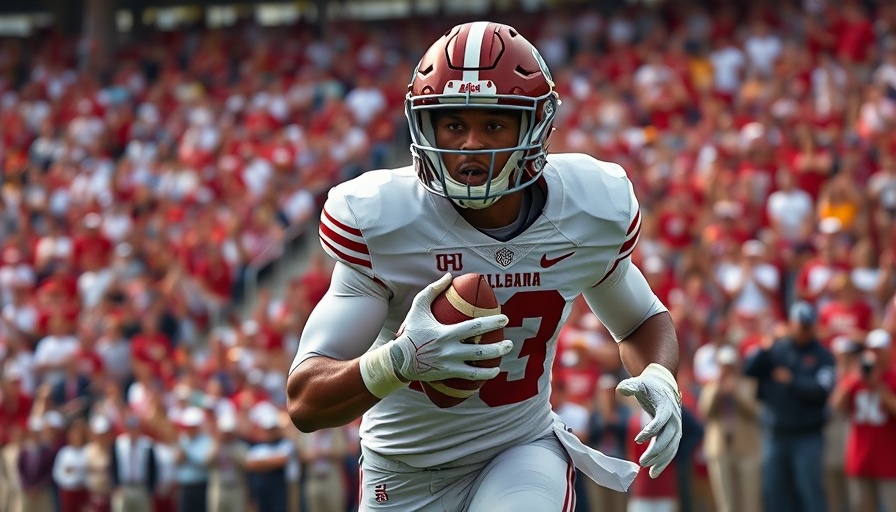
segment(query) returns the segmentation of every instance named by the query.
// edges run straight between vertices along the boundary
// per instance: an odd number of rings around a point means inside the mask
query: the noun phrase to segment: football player
[[[654,478],[673,460],[681,435],[681,405],[677,384],[678,346],[670,316],[630,257],[639,236],[641,217],[632,186],[621,166],[580,154],[547,154],[547,146],[559,101],[550,73],[538,51],[513,27],[491,22],[474,22],[453,27],[431,46],[418,64],[408,88],[405,107],[411,133],[413,164],[401,169],[372,171],[332,188],[322,211],[319,235],[324,250],[336,260],[330,289],[309,318],[287,381],[289,414],[302,431],[339,426],[361,416],[361,511],[564,511],[574,509],[573,477],[576,466],[602,485],[624,491],[637,473],[637,464],[608,457],[581,444],[551,412],[550,375],[558,331],[580,294],[618,342],[622,362],[633,376],[618,385],[621,394],[633,396],[653,418],[637,436],[637,442],[651,442],[640,461]],[[455,275],[471,272],[485,275],[501,303],[501,314],[444,326],[434,319],[429,306]],[[452,408],[437,408],[421,390],[419,382],[451,378],[485,381],[479,392]],[[507,340],[489,345],[461,344],[460,340],[501,328]],[[466,362],[502,357],[500,368],[478,368]]]

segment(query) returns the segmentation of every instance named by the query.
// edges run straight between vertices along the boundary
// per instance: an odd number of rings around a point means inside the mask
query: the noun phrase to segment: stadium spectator
[[[151,496],[151,509],[156,512],[178,512],[178,503],[180,496],[178,489],[178,483],[177,441],[175,432],[165,436],[154,435],[159,440],[154,443],[154,449],[157,471],[157,480]]]
[[[893,450],[896,425],[896,375],[892,366],[890,334],[882,329],[871,330],[864,341],[865,348],[858,365],[853,365],[850,372],[844,374],[838,382],[832,400],[832,406],[847,412],[849,416],[849,430],[845,455],[846,472],[849,477],[849,509],[858,512],[874,512],[882,508],[888,510],[896,508],[896,466],[887,454]]]
[[[241,439],[236,431],[237,425],[236,420],[232,413],[216,414],[216,427],[214,431],[212,452],[210,458],[208,492],[208,512],[241,512],[247,510],[248,502],[247,484],[245,469],[246,459],[249,445]]]
[[[712,89],[713,93],[727,103],[731,103],[740,88],[745,75],[748,62],[744,53],[730,33],[720,32],[713,43],[709,59],[712,65],[714,79]]]
[[[209,465],[211,461],[212,449],[212,438],[204,431],[207,419],[206,411],[194,406],[189,406],[180,417],[178,424],[182,430],[178,438],[175,452],[176,472],[176,478],[178,493],[178,510],[207,510]]]
[[[16,368],[12,367],[4,370],[0,382],[0,424],[11,428],[15,426],[21,429],[25,429],[32,409],[33,400],[31,395],[25,392],[22,386],[22,378],[21,371]],[[7,434],[11,434],[11,430],[0,433],[0,444],[8,441]]]
[[[618,371],[618,356],[610,336],[590,311],[583,298],[575,301],[567,323],[562,327],[558,335],[557,352],[552,375],[565,385],[564,396],[566,400],[584,406],[590,413],[594,411],[597,392],[597,383],[603,373]]]
[[[843,253],[844,245],[838,237],[841,231],[841,224],[839,220],[831,218],[822,220],[818,226],[819,232],[815,238],[816,253],[799,267],[795,282],[796,297],[820,307],[830,300],[829,285],[834,274],[838,271],[849,271],[848,263]]]
[[[0,464],[2,464],[2,470],[4,490],[1,505],[10,511],[21,510],[23,497],[23,490],[17,466],[17,461],[24,437],[26,427],[14,423],[9,425],[4,443],[0,449]]]
[[[171,363],[175,342],[172,335],[177,329],[176,320],[172,319],[169,311],[161,305],[161,296],[146,297],[154,302],[146,305],[143,311],[144,315],[139,320],[139,326],[135,326],[135,332],[130,334],[134,364],[144,364],[155,378],[165,379],[171,377],[170,373],[172,369],[165,366]]]
[[[837,336],[842,335],[848,336],[852,339],[864,339],[865,335],[879,322],[873,309],[860,293],[852,281],[851,274],[847,272],[836,272],[831,278],[827,288],[832,299],[819,309],[818,330],[818,337],[826,347],[830,348],[832,340]]]
[[[848,411],[835,402],[842,400],[842,381],[846,376],[854,373],[860,361],[860,357],[865,345],[860,341],[856,341],[844,335],[833,338],[831,349],[835,359],[836,385],[829,398],[831,413],[824,431],[824,484],[830,512],[849,512],[848,480],[845,470],[845,462],[850,420]]]
[[[748,60],[748,74],[763,77],[768,77],[772,75],[776,61],[783,50],[783,43],[776,33],[772,31],[767,21],[758,15],[751,23],[749,35],[744,40],[744,52]]]
[[[102,332],[96,342],[95,347],[96,354],[100,357],[108,379],[114,385],[121,389],[132,379],[132,342],[125,336],[121,320],[109,314],[103,321]]]
[[[756,398],[755,380],[744,378],[741,372],[741,359],[736,348],[730,345],[722,345],[714,354],[720,369],[717,377],[704,385],[699,396],[699,412],[706,426],[703,449],[708,466],[710,481],[718,512],[757,512],[762,510],[761,497],[761,430],[759,424],[760,404]]]
[[[71,420],[76,417],[85,418],[92,403],[93,399],[92,383],[89,377],[80,371],[79,359],[76,354],[69,355],[63,364],[64,373],[60,381],[53,383],[50,390],[50,397],[53,407]]]
[[[88,460],[86,455],[87,435],[87,424],[83,417],[72,420],[67,426],[67,442],[60,449],[56,455],[53,466],[52,473],[53,479],[58,487],[59,499],[59,508],[61,512],[81,512],[86,506],[89,498],[86,481],[88,476]]]
[[[626,512],[674,512],[677,507],[679,492],[677,481],[677,473],[679,469],[676,464],[672,464],[655,479],[647,478],[646,474],[642,473],[637,476],[629,489]],[[634,437],[652,418],[644,411],[635,411],[631,416],[628,422],[626,436],[627,451],[626,458],[632,460],[638,460],[645,449],[644,444],[638,444],[633,441]]]
[[[885,249],[877,255],[874,250],[874,244],[872,238],[866,236],[857,241],[851,250],[850,259],[851,268],[850,273],[851,284],[856,288],[860,298],[868,303],[872,308],[875,318],[879,319],[883,312],[883,306],[896,289],[896,280],[894,280],[894,271],[896,271],[896,263],[893,258],[894,251],[890,249]]]
[[[822,482],[823,428],[827,418],[827,399],[834,385],[834,359],[830,352],[821,344],[816,335],[816,310],[807,302],[795,302],[789,310],[790,331],[786,337],[778,338],[769,335],[765,337],[758,350],[745,362],[744,373],[758,380],[758,398],[764,405],[761,423],[764,430],[762,472],[763,478],[762,489],[765,512],[788,511],[809,511],[825,510],[827,506]]]
[[[110,467],[113,485],[111,507],[113,512],[149,512],[152,508],[151,497],[156,487],[157,477],[157,458],[152,440],[141,433],[139,418],[130,414],[124,421],[124,431],[116,437],[110,451]]]
[[[248,474],[249,490],[252,502],[257,509],[274,512],[285,512],[289,505],[287,487],[289,466],[294,465],[297,456],[294,443],[283,436],[279,413],[275,410],[268,410],[260,415],[256,424],[258,441],[249,448],[246,458],[246,470]]]
[[[66,362],[77,354],[80,346],[71,322],[61,314],[57,312],[52,315],[48,321],[47,334],[37,342],[34,353],[35,371],[38,376],[40,384],[45,384],[51,387],[62,381],[65,373],[64,369]]]
[[[744,318],[760,316],[773,317],[778,316],[781,278],[778,268],[769,262],[768,249],[763,242],[753,239],[745,242],[741,245],[739,255],[731,262],[717,265],[717,281],[729,305],[729,314],[738,318]]]
[[[590,422],[593,412],[580,403],[570,400],[565,380],[552,373],[551,378],[552,383],[551,392],[551,407],[570,432],[580,439],[584,443],[588,444],[590,435]],[[590,501],[587,492],[588,485],[586,476],[577,469],[574,491],[576,496],[575,512],[586,512],[590,509],[589,505]]]
[[[17,460],[18,478],[22,488],[21,499],[22,512],[43,512],[54,508],[54,498],[52,484],[52,472],[57,449],[52,431],[41,416],[32,415],[28,421],[27,432],[20,447]]]
[[[300,433],[298,440],[298,455],[304,469],[304,484],[302,488],[302,495],[310,510],[322,512],[342,512],[346,507],[346,484],[343,472],[343,463],[347,450],[347,437],[344,427],[324,429],[309,433]]]
[[[805,190],[797,188],[793,173],[788,167],[782,167],[775,173],[777,189],[769,195],[767,202],[767,214],[771,226],[781,238],[791,246],[808,241],[815,223],[815,210],[812,198]]]
[[[89,512],[111,512],[112,477],[111,454],[114,444],[115,435],[112,429],[113,425],[106,417],[99,415],[93,415],[89,422],[89,440],[85,447],[86,471],[85,486],[88,494],[87,503],[85,510]]]
[[[9,302],[2,307],[2,318],[0,318],[0,332],[4,332],[9,338],[21,338],[29,347],[38,340],[40,312],[34,302],[33,283],[25,279],[16,277],[8,286],[10,293]]]
[[[620,458],[625,456],[627,448],[627,436],[629,419],[633,413],[632,404],[616,394],[616,386],[620,380],[613,374],[607,373],[598,378],[595,400],[595,408],[589,422],[589,444],[606,455]],[[589,479],[586,483],[589,504],[602,504],[606,509],[625,511],[628,494],[604,487],[593,482]]]
[[[869,177],[866,187],[866,196],[871,202],[870,206],[871,234],[873,239],[884,253],[888,251],[896,250],[893,240],[894,228],[896,228],[896,164],[892,155],[883,153],[878,156],[878,170]],[[896,50],[890,50],[892,54],[896,55]],[[894,86],[894,93],[896,93],[896,86]]]

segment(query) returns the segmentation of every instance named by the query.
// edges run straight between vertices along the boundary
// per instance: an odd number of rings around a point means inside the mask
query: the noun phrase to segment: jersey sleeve
[[[355,268],[337,262],[331,280],[331,285],[321,300],[311,313],[303,329],[296,355],[290,368],[290,373],[304,361],[312,357],[321,356],[337,360],[349,360],[358,357],[369,349],[381,330],[387,315],[388,301],[386,290],[361,274]]]
[[[609,265],[603,276],[596,282],[594,286],[599,285],[611,277],[617,270],[621,264],[629,258],[633,252],[639,238],[641,227],[641,216],[639,204],[634,192],[631,182],[627,180],[629,199],[629,214],[627,220],[627,226],[625,226],[625,235],[622,240],[615,258]]]
[[[331,191],[321,213],[319,229],[319,237],[323,250],[337,261],[345,264],[375,280],[370,250],[357,218],[352,211],[346,197],[340,193],[338,186]]]
[[[621,263],[610,276],[612,277],[598,285],[585,290],[583,296],[593,312],[618,343],[631,335],[646,319],[668,310],[655,294],[641,272],[628,258],[623,258]]]

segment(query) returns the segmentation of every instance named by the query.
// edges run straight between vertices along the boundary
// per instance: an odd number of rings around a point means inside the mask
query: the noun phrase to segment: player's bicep
[[[290,368],[290,373],[304,361],[312,357],[321,356],[338,360],[350,360],[358,357],[368,350],[378,335],[386,319],[388,311],[388,290],[381,284],[348,265],[337,263],[334,269],[329,289],[310,315],[301,336],[297,353]]]
[[[651,289],[646,279],[629,257],[619,262],[614,271],[608,278],[596,286],[586,289],[582,294],[593,312],[606,327],[617,342],[622,341],[638,328],[645,320],[667,309]]]

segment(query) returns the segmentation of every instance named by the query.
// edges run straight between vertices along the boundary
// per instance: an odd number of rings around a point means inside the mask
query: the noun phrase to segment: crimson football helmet
[[[545,167],[547,145],[559,101],[549,70],[536,48],[512,27],[493,22],[473,22],[456,26],[447,32],[429,48],[418,64],[408,88],[405,105],[412,141],[411,148],[416,172],[424,187],[432,192],[450,199],[462,207],[478,209],[489,206],[502,196],[520,190],[536,181]],[[435,147],[435,136],[431,114],[433,110],[459,108],[510,109],[521,113],[521,126],[516,147],[478,150],[464,150]],[[451,179],[441,156],[446,153],[465,154],[489,154],[491,159],[488,180],[482,185],[472,186]],[[495,169],[496,153],[512,152],[508,162],[500,169]]]

